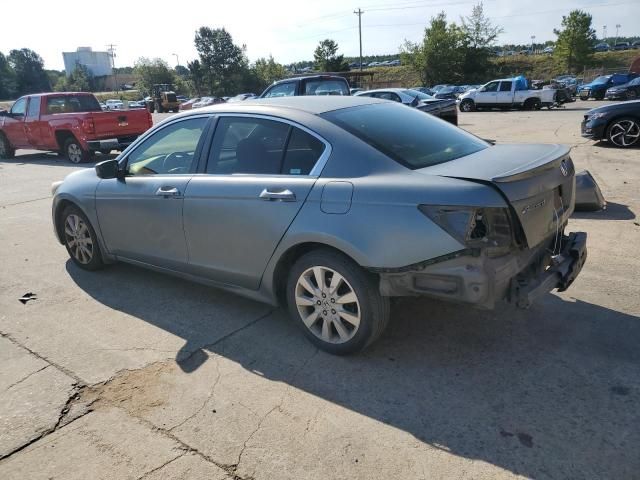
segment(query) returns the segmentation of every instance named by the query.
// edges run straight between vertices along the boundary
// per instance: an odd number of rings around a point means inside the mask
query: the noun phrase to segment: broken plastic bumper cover
[[[552,256],[549,252],[556,246],[554,236],[532,249],[524,249],[494,258],[481,251],[464,250],[433,260],[399,269],[370,269],[380,275],[380,291],[385,296],[427,296],[492,309],[498,301],[505,300],[522,308],[528,308],[535,298],[556,288],[560,291],[566,290],[579,274],[586,259],[586,232],[576,232],[562,238],[559,254]]]

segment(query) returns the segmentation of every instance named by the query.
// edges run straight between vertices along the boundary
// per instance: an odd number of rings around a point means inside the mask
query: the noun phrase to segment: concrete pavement
[[[343,358],[329,356],[311,347],[284,312],[219,291],[125,265],[115,265],[95,274],[76,269],[53,236],[50,217],[50,183],[76,168],[51,155],[31,154],[0,163],[0,404],[0,478],[306,479],[509,478],[635,478],[639,472],[640,370],[640,265],[638,211],[640,207],[638,150],[620,151],[580,139],[578,132],[584,101],[561,111],[462,113],[460,126],[482,137],[501,141],[570,143],[577,169],[590,168],[611,205],[607,211],[575,215],[569,228],[589,233],[589,260],[577,282],[565,293],[548,295],[528,312],[503,307],[494,312],[482,312],[431,301],[404,299],[394,305],[392,324],[381,340],[359,356]],[[38,297],[24,304],[17,300],[29,291]]]

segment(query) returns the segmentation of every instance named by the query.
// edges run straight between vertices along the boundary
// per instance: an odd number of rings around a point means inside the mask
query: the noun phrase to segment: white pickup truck
[[[556,90],[552,89],[536,90],[526,90],[516,89],[517,82],[516,78],[508,78],[506,79],[494,80],[477,89],[466,92],[459,97],[460,102],[459,107],[460,111],[467,112],[483,108],[522,108],[530,110],[539,109],[545,106],[550,108],[555,102],[555,98]]]

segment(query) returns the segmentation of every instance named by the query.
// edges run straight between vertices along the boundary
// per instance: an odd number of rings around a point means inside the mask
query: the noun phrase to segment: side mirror
[[[4,117],[9,116],[9,112],[6,110],[0,110],[0,117]]]
[[[95,165],[95,170],[98,177],[102,179],[122,178],[122,173],[119,169],[119,162],[115,159],[111,159],[100,162]]]
[[[420,102],[417,96],[412,100],[411,105],[412,107],[416,107],[419,103]]]

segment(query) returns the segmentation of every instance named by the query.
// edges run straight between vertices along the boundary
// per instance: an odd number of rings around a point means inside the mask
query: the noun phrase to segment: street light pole
[[[362,61],[362,38],[361,21],[361,17],[364,12],[359,8],[358,7],[358,11],[354,11],[354,14],[358,15],[359,39],[359,68],[361,72],[363,70]]]
[[[603,42],[606,42],[606,38],[607,26],[605,25],[603,25]]]
[[[174,53],[171,54],[176,57],[177,66],[180,66],[179,58],[178,54]]]
[[[533,55],[534,51],[534,41],[536,37],[537,36],[533,35],[531,37],[531,52]]]
[[[618,38],[619,30],[621,27],[621,25],[620,24],[616,24],[616,35],[614,44],[614,46],[616,42],[617,44]]]

